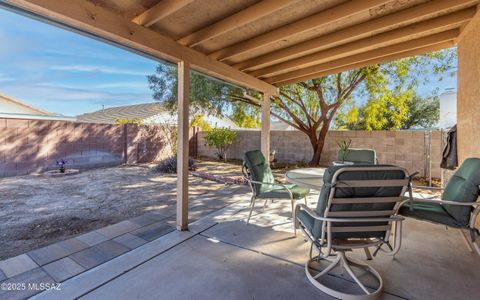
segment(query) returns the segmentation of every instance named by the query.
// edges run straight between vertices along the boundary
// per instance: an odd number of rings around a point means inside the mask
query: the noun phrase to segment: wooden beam
[[[189,119],[190,71],[189,64],[182,61],[178,63],[178,105],[177,150],[177,218],[176,222],[177,226],[177,230],[188,230],[188,176],[189,172],[188,168],[189,150]]]
[[[440,43],[399,53],[382,57],[349,65],[338,68],[334,68],[316,73],[314,73],[299,77],[278,82],[274,85],[282,86],[313,79],[318,78],[332,74],[336,74],[342,72],[367,66],[371,65],[380,64],[399,59],[411,56],[419,55],[434,51],[452,47],[455,45],[454,40]]]
[[[86,0],[71,0],[67,1],[45,0],[6,0],[5,2],[17,8],[91,35],[155,57],[173,62],[185,61],[190,62],[194,69],[210,76],[218,78],[237,85],[276,95],[278,91],[276,87],[220,62],[216,61],[193,49],[181,45],[159,33],[124,19],[109,11]]]
[[[404,52],[410,50],[424,47],[452,40],[456,38],[460,32],[457,28],[444,33],[435,34],[430,36],[415,39],[401,43],[376,49],[371,51],[358,54],[316,65],[268,78],[268,82],[275,83],[298,77],[302,77],[311,74],[317,73],[336,68],[382,57]]]
[[[198,31],[181,38],[177,42],[185,46],[193,47],[207,41],[241,26],[247,24],[272,13],[298,1],[299,0],[266,0],[255,4],[226,18],[219,21]]]
[[[381,31],[382,29],[407,23],[412,23],[416,19],[427,16],[436,15],[447,10],[451,10],[460,6],[471,5],[475,5],[476,1],[468,0],[441,0],[439,1],[431,1],[384,16],[345,28],[316,38],[254,58],[232,65],[235,68],[243,71],[259,69],[271,65],[296,57],[308,54],[331,47],[333,45],[364,38],[373,33]]]
[[[261,150],[268,163],[270,155],[270,102],[271,104],[270,97],[271,97],[268,93],[264,93],[263,96],[262,106],[261,123]]]
[[[393,43],[396,41],[401,41],[421,35],[429,34],[447,29],[458,27],[463,23],[472,18],[475,13],[475,8],[470,8],[446,16],[442,16],[389,31],[367,38],[338,46],[304,56],[261,69],[249,72],[250,75],[257,77],[268,77],[280,73],[284,73],[295,69],[299,69],[330,60],[351,55],[356,53],[368,51],[377,48]]]
[[[133,19],[132,22],[142,26],[149,27],[165,18],[179,10],[195,0],[162,0],[152,7]]]
[[[287,38],[294,35],[300,34],[331,23],[350,16],[359,13],[388,2],[387,0],[361,0],[363,1],[352,0],[341,4],[295,22],[282,26],[267,33],[263,34],[214,52],[209,55],[211,58],[222,61],[259,48]]]

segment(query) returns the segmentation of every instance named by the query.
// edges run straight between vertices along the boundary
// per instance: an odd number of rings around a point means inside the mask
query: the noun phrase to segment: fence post
[[[127,129],[128,124],[123,124],[123,140],[124,138],[123,147],[123,158],[124,164],[127,164],[128,160],[128,127]]]

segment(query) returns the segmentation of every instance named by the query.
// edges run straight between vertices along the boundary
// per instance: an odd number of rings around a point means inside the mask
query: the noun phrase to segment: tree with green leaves
[[[371,99],[384,99],[371,107],[372,110],[387,110],[392,107],[388,102],[398,98],[406,99],[413,96],[413,91],[418,84],[428,80],[432,73],[439,74],[445,74],[452,69],[456,56],[456,49],[448,49],[423,55],[411,57],[387,63],[360,68],[326,76],[319,78],[281,87],[279,95],[272,98],[271,109],[272,115],[308,136],[313,152],[310,164],[315,166],[319,164],[327,133],[331,127],[336,114],[345,103],[351,103],[354,96],[362,96]],[[261,104],[261,96],[258,92],[242,89],[192,72],[190,86],[190,100],[193,108],[210,109],[224,113],[233,112],[238,109],[242,110],[242,115],[258,116],[259,108]],[[176,104],[176,70],[173,66],[160,65],[156,73],[148,77],[150,86],[154,93],[154,98],[165,103],[173,108]],[[399,105],[396,111],[392,111],[390,122],[397,124],[401,123],[404,115],[409,113],[405,105]]]
[[[387,95],[374,99],[370,99],[362,106],[356,106],[352,104],[345,105],[343,111],[339,112],[335,120],[335,129],[361,130],[395,130],[402,129],[427,128],[434,126],[439,120],[440,111],[439,98],[435,97],[423,98],[416,95],[412,95],[412,91],[408,91],[400,95]]]
[[[238,133],[228,128],[219,128],[215,127],[209,131],[207,131],[205,137],[204,137],[206,145],[210,147],[213,147],[217,149],[217,155],[219,159],[223,159],[226,163],[227,159],[226,153],[228,149],[233,143]]]

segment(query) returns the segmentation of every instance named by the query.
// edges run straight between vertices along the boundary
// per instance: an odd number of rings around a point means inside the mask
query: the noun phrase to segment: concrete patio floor
[[[248,198],[210,215],[190,225],[190,231],[184,232],[174,231],[81,274],[64,281],[58,290],[50,290],[37,294],[33,299],[245,299],[331,299],[314,288],[306,279],[303,266],[308,254],[308,244],[304,242],[301,233],[293,239],[288,203],[277,201],[263,210],[259,208],[252,218],[251,225],[246,225],[244,220],[248,212]],[[478,265],[480,258],[467,251],[459,234],[453,230],[447,230],[443,227],[413,220],[407,220],[404,225],[404,236],[401,252],[394,258],[380,254],[369,263],[381,273],[385,283],[385,292],[381,299],[472,299],[478,297],[480,290],[477,280],[480,276]],[[337,276],[328,276],[329,283],[349,291],[354,288],[350,280]],[[356,251],[349,254],[366,261],[363,251]],[[309,197],[310,205],[314,205],[316,195]]]

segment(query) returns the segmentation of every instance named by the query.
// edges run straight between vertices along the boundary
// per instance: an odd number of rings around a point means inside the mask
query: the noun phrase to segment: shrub
[[[347,140],[342,140],[337,142],[340,152],[340,157],[342,162],[345,162],[346,158],[347,160],[348,155],[351,151],[350,148],[352,141],[349,137]]]
[[[237,135],[236,132],[228,128],[215,128],[205,134],[205,142],[207,146],[217,148],[217,155],[220,160],[222,159],[227,162],[226,152],[230,146],[234,141]]]
[[[167,158],[159,162],[158,166],[156,167],[156,171],[162,173],[168,173],[172,174],[177,173],[177,157],[176,155]],[[195,165],[193,160],[190,156],[188,162],[188,168],[189,170],[193,170],[195,169]]]

